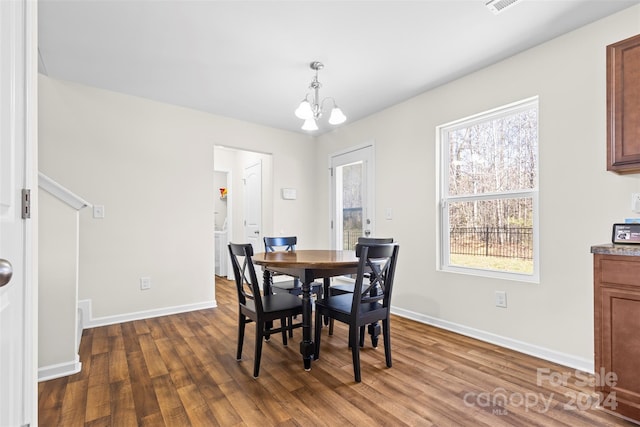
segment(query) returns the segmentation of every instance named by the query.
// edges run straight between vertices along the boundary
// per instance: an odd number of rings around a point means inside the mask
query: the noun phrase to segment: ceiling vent
[[[506,9],[522,1],[523,0],[489,0],[486,4],[487,8],[497,15]]]

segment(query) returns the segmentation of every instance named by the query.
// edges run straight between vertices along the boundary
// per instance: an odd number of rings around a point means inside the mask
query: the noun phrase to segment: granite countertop
[[[607,244],[603,244],[591,246],[591,253],[598,254],[618,255],[635,256],[640,256],[640,245],[616,244],[609,243]]]

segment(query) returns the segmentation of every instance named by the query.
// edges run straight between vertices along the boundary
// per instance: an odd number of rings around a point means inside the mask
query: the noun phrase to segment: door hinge
[[[331,229],[333,229],[333,223],[334,223],[332,219],[331,221]]]
[[[30,190],[28,189],[22,189],[21,206],[22,215],[22,219],[29,219],[31,216],[31,201]]]
[[[329,168],[330,172],[330,176],[333,177],[333,168],[331,168],[333,167]]]

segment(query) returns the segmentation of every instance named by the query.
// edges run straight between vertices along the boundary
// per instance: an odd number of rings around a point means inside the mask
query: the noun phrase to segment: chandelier
[[[336,104],[334,98],[325,98],[320,101],[319,93],[319,89],[322,85],[318,80],[318,71],[324,68],[324,65],[318,61],[310,62],[310,68],[316,72],[313,80],[308,87],[313,90],[313,94],[307,94],[298,107],[295,112],[295,116],[305,121],[302,126],[302,130],[311,131],[318,130],[317,121],[323,115],[325,101],[330,100],[333,104],[328,122],[333,125],[337,125],[346,121],[346,116]]]

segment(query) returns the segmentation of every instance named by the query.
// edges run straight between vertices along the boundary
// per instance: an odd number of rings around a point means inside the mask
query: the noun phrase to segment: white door
[[[36,3],[29,1],[0,1],[0,256],[3,271],[7,273],[11,263],[12,275],[7,283],[8,273],[0,281],[4,286],[0,287],[0,426],[21,426],[34,422],[35,388],[33,347],[31,252],[33,248],[30,242],[32,235],[31,219],[22,219],[22,189],[33,182],[34,171],[29,167],[35,154],[35,111],[37,99],[36,86],[36,64],[33,60],[36,43]]]
[[[262,209],[262,166],[260,162],[244,168],[244,207],[245,243],[251,243],[255,252],[262,252],[263,248],[261,227]]]
[[[374,214],[374,145],[366,145],[331,155],[330,164],[332,187],[332,244],[334,249],[348,249],[352,250],[357,242],[358,237],[365,236],[374,236],[375,221]]]

